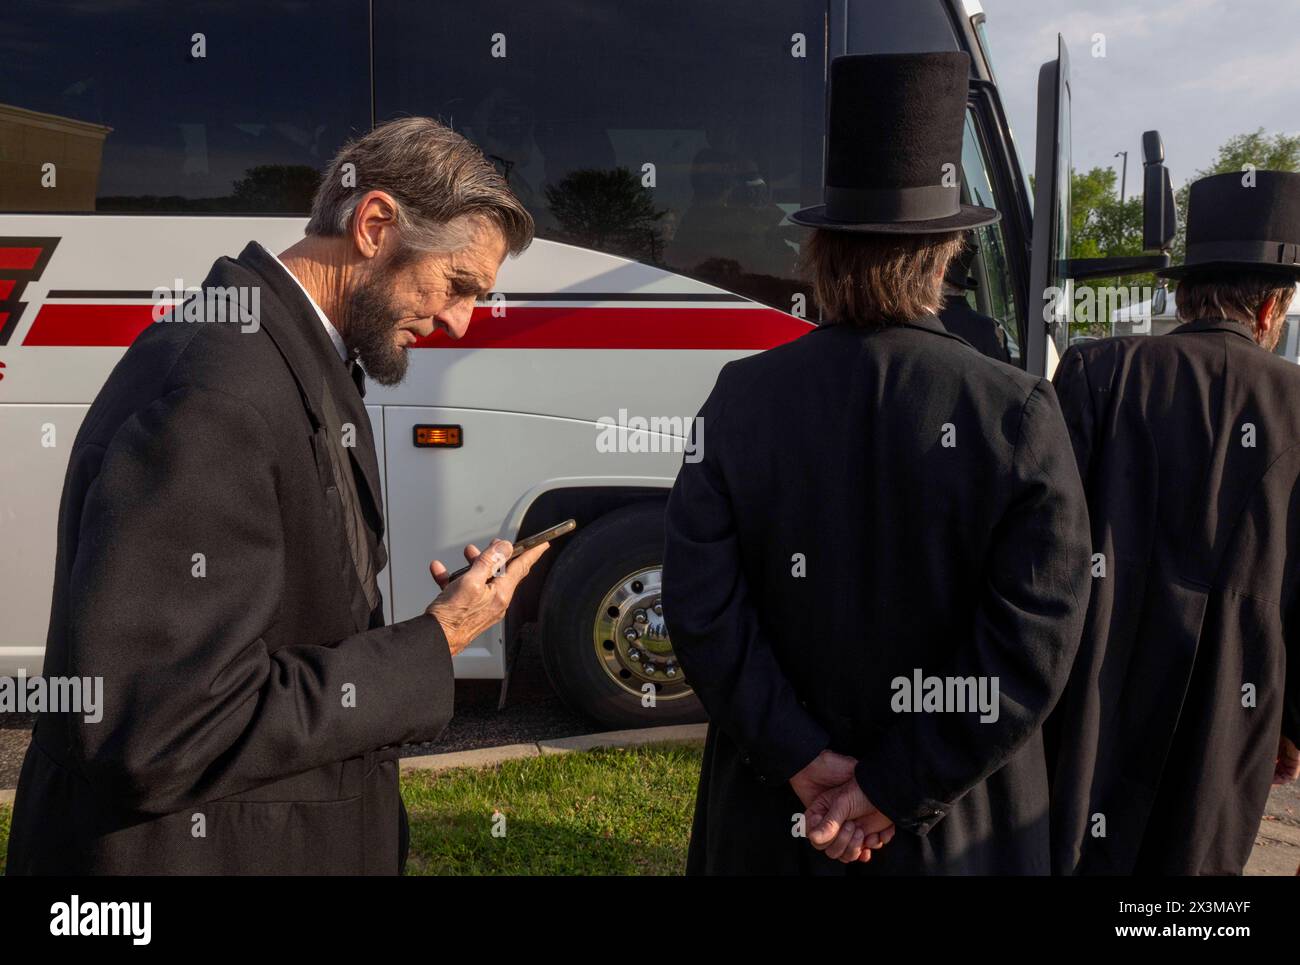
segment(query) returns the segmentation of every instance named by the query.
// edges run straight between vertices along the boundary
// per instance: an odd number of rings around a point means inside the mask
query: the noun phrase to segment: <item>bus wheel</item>
[[[705,720],[704,712],[675,657],[663,621],[661,595],[664,504],[649,501],[614,511],[579,530],[554,564],[546,582],[540,606],[541,647],[547,675],[567,706],[615,729],[687,723]]]

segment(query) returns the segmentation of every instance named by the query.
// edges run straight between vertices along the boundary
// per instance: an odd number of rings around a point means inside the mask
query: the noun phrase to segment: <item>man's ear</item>
[[[395,200],[386,192],[375,190],[369,192],[360,199],[355,209],[351,225],[352,241],[357,252],[365,259],[372,259],[381,252],[386,244],[392,244],[397,224],[397,206]]]
[[[1275,318],[1279,300],[1275,294],[1269,296],[1257,311],[1255,319],[1255,327],[1261,338],[1268,335],[1276,325],[1280,323],[1281,319]]]

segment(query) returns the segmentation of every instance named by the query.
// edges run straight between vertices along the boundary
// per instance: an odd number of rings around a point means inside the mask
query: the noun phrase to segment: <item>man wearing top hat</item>
[[[1087,605],[1089,539],[1084,496],[1051,383],[981,356],[939,323],[943,279],[967,229],[996,222],[998,212],[961,203],[960,160],[970,64],[965,53],[845,56],[832,62],[825,203],[792,216],[814,230],[803,253],[826,323],[792,343],[724,366],[702,412],[701,460],[682,465],[667,511],[663,598],[675,651],[711,718],[687,864],[691,873],[1048,873],[1049,864],[1047,771],[1039,728],[1066,681]],[[948,700],[966,685],[964,707]]]
[[[1180,327],[1166,336],[1108,339],[1073,348],[1064,356],[1054,377],[1088,496],[1092,530],[1093,586],[1084,638],[1070,684],[1049,726],[1057,752],[1053,785],[1053,860],[1058,872],[1081,874],[1238,874],[1249,858],[1271,781],[1295,778],[1300,725],[1300,371],[1296,365],[1272,354],[1300,273],[1300,174],[1257,171],[1209,176],[1190,188],[1186,263],[1160,273],[1176,280]]]

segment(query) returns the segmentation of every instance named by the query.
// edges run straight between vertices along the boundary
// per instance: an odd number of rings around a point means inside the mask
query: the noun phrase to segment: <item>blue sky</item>
[[[1063,35],[1070,51],[1073,85],[1073,156],[1076,169],[1120,165],[1116,151],[1129,150],[1128,185],[1130,196],[1141,189],[1141,133],[1149,128],[1161,130],[1175,187],[1212,161],[1219,145],[1232,136],[1262,127],[1269,132],[1300,133],[1300,0],[983,0],[994,64],[1023,162],[1032,167],[1034,151],[1036,82],[1039,65],[1054,56],[1057,32]],[[1093,35],[1105,34],[1106,57],[1092,57]]]

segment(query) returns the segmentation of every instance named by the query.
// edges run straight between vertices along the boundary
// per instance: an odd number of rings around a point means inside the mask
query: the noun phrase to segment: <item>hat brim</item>
[[[1153,273],[1158,277],[1177,280],[1198,272],[1233,271],[1246,271],[1277,275],[1300,280],[1300,265],[1288,265],[1271,262],[1237,261],[1215,261],[1209,262],[1186,264],[1157,270]]]
[[[803,226],[839,231],[870,234],[922,234],[958,231],[987,226],[1001,220],[1000,212],[991,208],[963,204],[959,213],[945,218],[929,220],[879,223],[857,223],[834,220],[827,217],[825,204],[802,209],[789,215],[790,220]]]

